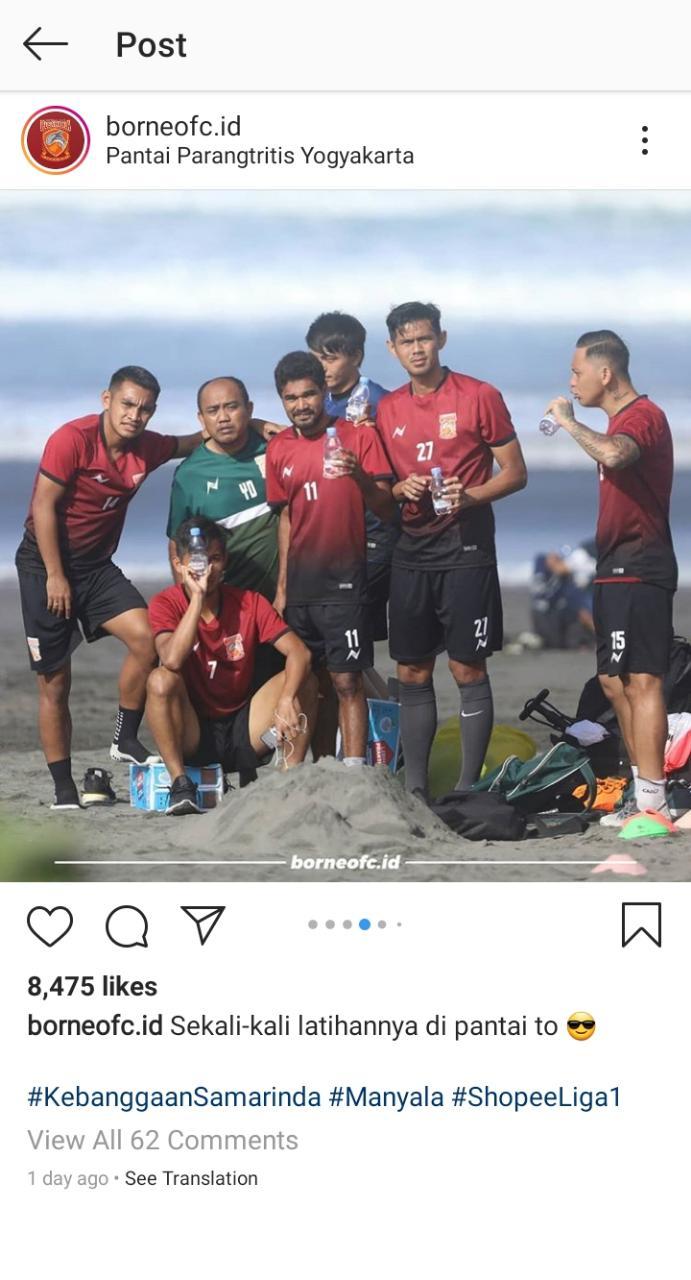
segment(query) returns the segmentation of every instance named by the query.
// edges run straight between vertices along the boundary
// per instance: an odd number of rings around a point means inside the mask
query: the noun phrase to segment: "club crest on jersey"
[[[206,484],[207,490],[207,496],[210,492],[214,491],[214,492],[218,491],[219,485],[219,479],[217,476],[213,481],[207,480]]]
[[[401,437],[405,434],[407,424],[403,424],[405,425],[395,427],[392,433],[393,437]]]
[[[288,477],[292,476],[293,466],[291,465],[290,467],[286,466],[283,467],[282,475]]]
[[[454,413],[448,413],[439,415],[439,439],[451,439],[457,437],[457,415]]]
[[[135,487],[145,478],[146,472],[141,473],[134,473],[132,477],[132,486]]]
[[[264,455],[259,455],[254,458],[255,464],[261,475],[264,480],[265,478],[265,471],[266,463]]]
[[[104,484],[108,483],[108,477],[101,472],[99,472],[93,477],[96,482],[100,484]]]
[[[228,660],[233,661],[237,661],[244,658],[245,652],[242,635],[239,633],[234,636],[223,636],[223,643],[226,649]]]

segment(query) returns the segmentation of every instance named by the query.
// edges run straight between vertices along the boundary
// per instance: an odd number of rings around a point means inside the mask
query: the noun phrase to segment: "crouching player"
[[[273,728],[284,749],[285,765],[290,768],[303,762],[310,741],[316,708],[317,684],[310,672],[310,653],[301,640],[293,633],[264,597],[253,591],[228,586],[223,582],[227,558],[226,531],[199,515],[182,523],[174,538],[173,568],[181,581],[155,596],[149,604],[149,617],[160,665],[148,679],[146,714],[159,751],[172,780],[168,814],[177,815],[199,812],[194,784],[185,775],[184,765],[220,764],[226,773],[253,768],[272,751],[262,738]],[[271,644],[286,657],[285,670],[260,687],[250,700],[256,647],[263,642]],[[199,578],[190,571],[190,529],[199,528],[207,544],[208,568]]]

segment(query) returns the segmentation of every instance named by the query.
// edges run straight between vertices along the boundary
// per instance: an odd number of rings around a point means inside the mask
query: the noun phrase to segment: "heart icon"
[[[47,946],[52,947],[64,937],[71,930],[73,923],[73,917],[71,912],[67,907],[59,906],[50,909],[40,906],[34,908],[28,913],[27,920],[28,927],[33,934]]]

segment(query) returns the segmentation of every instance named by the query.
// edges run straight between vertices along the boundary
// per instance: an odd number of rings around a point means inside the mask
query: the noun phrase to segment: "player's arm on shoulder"
[[[182,436],[177,437],[177,442],[175,451],[172,456],[178,458],[187,458],[202,443],[205,437],[203,431],[196,431],[196,432]]]
[[[32,513],[37,544],[47,575],[47,608],[57,616],[68,619],[71,615],[71,587],[65,573],[60,550],[58,504],[65,494],[65,485],[43,474],[39,473],[32,501]]]
[[[250,421],[250,428],[261,438],[268,442],[275,436],[280,434],[285,429],[287,424],[279,424],[272,421],[254,417]]]

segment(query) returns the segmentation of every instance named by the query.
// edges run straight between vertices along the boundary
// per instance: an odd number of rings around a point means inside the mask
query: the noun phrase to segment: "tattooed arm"
[[[633,438],[624,434],[609,436],[604,433],[597,432],[576,421],[572,403],[564,397],[557,397],[550,404],[547,411],[552,414],[561,427],[571,435],[586,453],[598,463],[609,469],[615,470],[625,468],[637,462],[641,455],[640,447]]]

